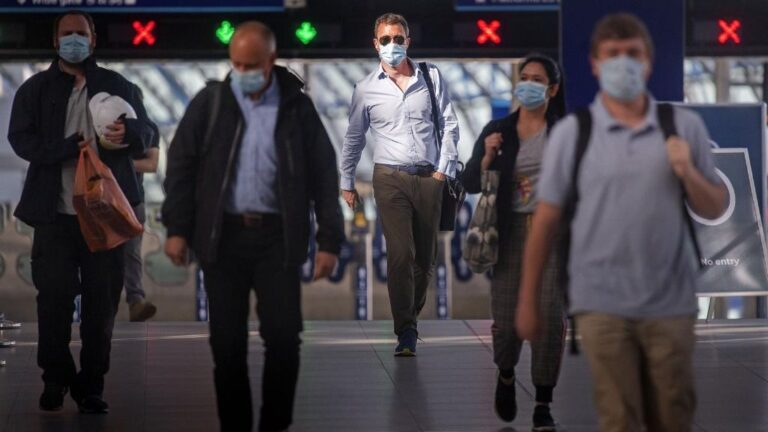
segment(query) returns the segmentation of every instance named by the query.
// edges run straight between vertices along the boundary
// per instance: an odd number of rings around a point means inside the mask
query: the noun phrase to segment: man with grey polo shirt
[[[684,214],[683,195],[692,209],[704,217],[717,217],[725,208],[726,192],[715,171],[707,132],[700,118],[690,111],[674,108],[674,120],[678,134],[665,141],[657,112],[657,103],[644,88],[651,72],[653,45],[644,24],[630,14],[609,15],[598,23],[592,37],[591,62],[602,89],[589,109],[592,120],[591,137],[581,160],[576,188],[578,199],[571,226],[569,298],[595,382],[594,387],[601,431],[690,431],[696,401],[692,377],[693,327],[697,308],[695,298],[695,260]],[[579,135],[577,119],[572,114],[554,128],[544,157],[539,199],[526,249],[517,319],[518,333],[527,339],[535,338],[538,329],[537,302],[541,270],[549,252],[551,235],[559,228],[562,212],[570,196],[576,147],[574,137]]]
[[[373,186],[387,248],[387,280],[395,332],[399,338],[395,356],[414,356],[416,351],[417,318],[425,303],[427,289],[435,262],[442,195],[445,178],[455,176],[457,157],[458,123],[451,104],[447,87],[436,67],[428,64],[428,78],[406,54],[410,41],[407,22],[403,16],[389,13],[381,16],[375,22],[373,43],[381,59],[380,66],[356,85],[352,98],[348,128],[343,146],[341,168],[341,189],[345,200],[352,209],[359,199],[354,184],[356,167],[366,143],[365,134],[370,128],[375,142]],[[429,79],[433,82],[440,124],[434,125],[430,100]],[[442,127],[442,146],[437,144],[435,130]]]

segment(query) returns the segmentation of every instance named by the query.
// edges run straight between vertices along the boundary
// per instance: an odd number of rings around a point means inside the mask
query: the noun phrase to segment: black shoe
[[[109,412],[109,408],[108,404],[104,401],[100,395],[90,395],[76,401],[78,405],[80,413],[87,414],[101,414]]]
[[[69,389],[65,386],[53,383],[46,383],[42,394],[39,401],[39,406],[42,411],[58,411],[62,409],[64,398]]]
[[[515,419],[517,412],[515,383],[514,376],[508,379],[504,379],[499,373],[495,394],[495,411],[500,419],[506,422],[511,422]]]
[[[537,405],[534,410],[533,419],[533,432],[551,432],[556,431],[556,424],[552,416],[551,417],[549,406],[545,405]]]
[[[395,350],[395,356],[400,357],[412,357],[416,355],[416,346],[418,337],[416,329],[406,329],[398,338],[398,344]]]

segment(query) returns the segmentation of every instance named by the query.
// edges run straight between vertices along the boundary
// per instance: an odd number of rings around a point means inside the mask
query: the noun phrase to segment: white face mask
[[[391,42],[386,45],[380,46],[379,53],[380,59],[389,65],[395,67],[402,63],[402,62],[407,56],[407,47],[404,45],[399,45],[393,42]]]
[[[243,93],[248,94],[256,93],[263,89],[267,82],[267,78],[263,69],[258,69],[242,72],[233,68],[232,71],[231,78],[242,91]]]
[[[632,101],[639,97],[646,90],[645,71],[646,67],[644,63],[624,55],[603,60],[599,65],[599,82],[601,90],[610,96],[621,101]]]

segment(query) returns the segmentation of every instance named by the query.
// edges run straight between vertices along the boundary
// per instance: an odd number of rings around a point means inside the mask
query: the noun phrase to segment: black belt
[[[424,177],[432,175],[435,171],[434,167],[431,165],[400,165],[378,164],[397,171],[406,173],[412,175],[416,175]]]
[[[282,221],[282,217],[280,214],[268,213],[261,213],[250,212],[246,213],[238,214],[224,213],[224,223],[229,226],[241,227],[250,229],[266,227],[273,227],[279,225]]]

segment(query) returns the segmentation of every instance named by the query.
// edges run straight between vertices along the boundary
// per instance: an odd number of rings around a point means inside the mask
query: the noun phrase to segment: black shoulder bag
[[[457,162],[457,173],[453,178],[447,177],[443,190],[441,214],[439,227],[440,231],[454,231],[457,214],[463,204],[466,194],[465,188],[461,183],[459,178],[464,166],[461,162]],[[433,82],[430,75],[428,66],[426,62],[419,62],[418,66],[424,77],[428,90],[432,107],[432,119],[434,127],[438,158],[440,157],[442,145],[442,130],[440,126],[440,116]]]

